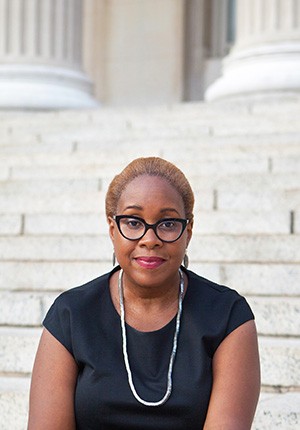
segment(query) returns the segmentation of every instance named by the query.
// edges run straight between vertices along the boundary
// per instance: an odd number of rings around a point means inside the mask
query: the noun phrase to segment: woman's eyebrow
[[[143,210],[143,207],[142,207],[138,205],[130,205],[125,208],[124,209],[124,210],[133,209],[139,210]]]
[[[179,215],[180,215],[178,211],[174,208],[164,208],[160,210],[160,214],[161,212],[162,214],[166,212],[174,212],[178,214]]]
[[[178,211],[174,208],[171,207],[161,208],[160,213],[163,214],[169,212],[173,212],[177,214],[178,215],[180,215]],[[124,211],[128,210],[133,209],[141,211],[144,209],[142,206],[133,204],[131,205],[129,205],[124,208]]]

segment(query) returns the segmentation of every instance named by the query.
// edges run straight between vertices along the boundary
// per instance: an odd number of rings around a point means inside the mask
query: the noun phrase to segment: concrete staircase
[[[145,109],[34,113],[26,112],[0,112],[0,430],[25,430],[30,376],[41,328],[40,324],[45,312],[59,292],[87,281],[110,269],[112,248],[108,238],[104,210],[104,198],[107,186],[112,177],[131,160],[139,156],[158,155],[176,163],[186,174],[192,183],[196,196],[194,236],[189,251],[192,269],[213,280],[230,286],[246,296],[255,313],[259,333],[262,373],[262,393],[253,429],[262,430],[272,429],[294,430],[300,426],[300,163],[300,98],[292,97],[283,100],[242,102],[227,104],[186,104]]]

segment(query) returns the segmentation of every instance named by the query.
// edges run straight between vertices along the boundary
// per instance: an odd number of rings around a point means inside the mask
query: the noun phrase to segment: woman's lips
[[[166,261],[162,258],[158,257],[137,257],[135,260],[141,267],[149,269],[153,269],[158,267]]]

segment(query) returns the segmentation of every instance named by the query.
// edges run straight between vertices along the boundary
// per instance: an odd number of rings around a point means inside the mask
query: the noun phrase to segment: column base
[[[258,46],[251,49],[235,50],[228,57],[224,59],[223,76],[214,82],[207,90],[205,94],[205,100],[210,101],[221,99],[226,99],[241,96],[259,95],[276,93],[281,92],[300,92],[300,42],[284,42],[286,43]]]
[[[41,65],[6,65],[0,65],[0,109],[34,109],[38,110],[67,109],[94,108],[99,107],[99,103],[95,100],[91,94],[91,83],[88,79],[82,72],[69,69],[49,67]]]

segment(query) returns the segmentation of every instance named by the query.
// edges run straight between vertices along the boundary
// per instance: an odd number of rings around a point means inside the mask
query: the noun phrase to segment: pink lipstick
[[[136,260],[139,265],[144,268],[149,269],[154,269],[158,267],[162,264],[163,264],[165,260],[163,258],[155,257],[137,257]]]

